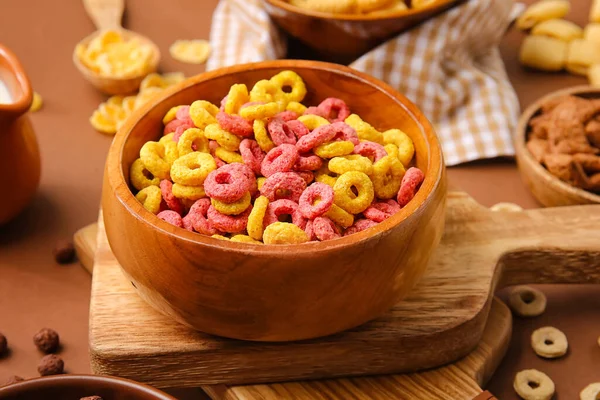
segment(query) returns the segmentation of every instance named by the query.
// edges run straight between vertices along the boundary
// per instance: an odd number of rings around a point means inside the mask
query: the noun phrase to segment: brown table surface
[[[35,88],[44,97],[44,108],[31,116],[36,129],[41,149],[43,170],[40,190],[33,204],[22,216],[0,230],[0,329],[8,338],[12,352],[0,362],[0,382],[13,373],[29,378],[37,375],[36,366],[40,357],[30,338],[42,326],[52,327],[60,333],[64,346],[61,353],[69,373],[89,373],[87,330],[90,277],[79,265],[58,266],[54,263],[51,253],[56,240],[70,236],[79,228],[97,219],[104,159],[112,138],[96,133],[88,123],[90,114],[104,98],[82,78],[72,64],[71,55],[76,42],[95,29],[78,1],[19,0],[2,3],[0,14],[0,40],[17,54],[24,65]],[[546,372],[555,380],[559,399],[577,399],[579,391],[590,382],[600,381],[600,349],[596,341],[600,333],[600,286],[547,286],[542,289],[548,294],[548,310],[542,317],[530,320],[516,319],[510,351],[487,388],[501,399],[516,399],[511,383],[515,372],[527,368],[536,368]],[[182,71],[189,75],[202,72],[203,68],[179,63],[169,57],[168,47],[174,40],[182,38],[208,38],[211,16],[217,0],[128,0],[124,26],[148,36],[157,43],[163,54],[162,71]],[[486,206],[503,201],[514,202],[526,208],[538,206],[522,183],[513,160],[494,160],[450,168],[449,175],[452,183],[462,188]],[[501,46],[509,75],[524,107],[542,95],[559,88],[585,83],[584,79],[561,74],[547,74],[524,71],[518,64],[517,53],[523,34],[511,27]],[[541,361],[528,346],[531,330],[542,325],[552,325],[564,330],[570,341],[570,353],[560,361]],[[581,24],[585,24],[590,0],[578,0],[569,18]],[[198,398],[199,390],[176,392],[179,397]]]

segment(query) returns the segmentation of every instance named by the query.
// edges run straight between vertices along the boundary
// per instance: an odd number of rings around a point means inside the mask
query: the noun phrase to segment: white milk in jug
[[[0,104],[7,104],[12,103],[12,99],[9,91],[5,83],[1,80],[0,81]]]

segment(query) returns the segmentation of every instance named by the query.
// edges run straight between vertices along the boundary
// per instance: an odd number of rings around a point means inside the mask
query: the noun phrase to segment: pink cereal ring
[[[263,176],[268,177],[277,172],[287,172],[291,171],[299,156],[296,146],[289,144],[282,144],[269,151],[261,163],[261,172]]]
[[[309,241],[315,241],[318,239],[317,238],[314,231],[313,221],[312,220],[308,220],[304,229],[309,239]]]
[[[377,202],[372,203],[363,213],[364,216],[370,220],[378,223],[382,222],[398,212],[401,208],[398,203],[394,200],[390,200]]]
[[[336,122],[343,121],[350,115],[350,110],[347,104],[341,99],[332,97],[324,100],[317,106],[318,110],[324,114],[324,117],[332,122]]]
[[[249,190],[252,195],[258,191],[258,187],[257,183],[256,176],[252,170],[248,165],[236,162],[236,163],[227,164],[223,169],[225,171],[237,171],[243,173],[248,179],[250,183],[250,187]]]
[[[263,102],[248,102],[240,106],[239,110],[243,109],[243,108],[255,105],[262,105],[265,103]]]
[[[183,223],[182,218],[180,214],[174,211],[170,210],[166,210],[158,213],[157,216],[158,218],[171,224],[178,227],[183,227]]]
[[[217,113],[216,118],[221,128],[229,132],[239,136],[248,137],[253,134],[253,130],[252,123],[237,115],[231,115],[221,111],[222,112]]]
[[[286,111],[280,112],[279,114],[275,115],[274,119],[279,119],[285,122],[289,122],[290,121],[295,120],[299,117],[297,113],[293,111],[288,110]]]
[[[349,141],[352,142],[356,147],[360,142],[357,132],[352,127],[347,124],[343,122],[336,122],[331,125],[336,129],[337,133],[333,140]]]
[[[277,146],[283,144],[296,144],[296,139],[295,132],[288,126],[286,122],[282,120],[277,118],[273,118],[268,122],[267,127],[268,132],[271,137],[273,141]]]
[[[402,207],[406,206],[412,199],[415,195],[424,179],[424,173],[420,169],[415,167],[410,167],[406,172],[402,180],[400,188],[397,197],[398,204]]]
[[[159,185],[161,190],[162,197],[166,204],[169,209],[181,215],[183,214],[184,209],[183,205],[180,200],[173,195],[172,190],[173,185],[171,181],[167,180],[162,180]]]
[[[305,218],[314,219],[322,215],[330,209],[334,200],[334,192],[332,187],[323,183],[315,182],[302,192],[299,201],[299,211]]]
[[[220,147],[218,143],[214,140],[209,140],[209,149],[211,153],[211,154],[219,147]]]
[[[344,237],[367,229],[377,225],[377,223],[368,219],[360,219],[355,221],[353,225],[348,228],[344,233]]]
[[[325,125],[318,127],[308,134],[303,136],[297,141],[296,146],[300,153],[305,153],[318,146],[327,142],[331,141],[336,135],[337,131],[333,125]]]
[[[314,171],[319,169],[322,165],[322,160],[319,156],[315,155],[303,156],[300,155],[293,168],[297,171]]]
[[[227,95],[221,100],[220,105],[220,111],[223,112],[225,111],[225,106],[227,102],[228,98],[228,95]]]
[[[193,204],[188,213],[183,219],[183,227],[189,230],[194,230],[199,233],[206,235],[212,235],[217,233],[217,231],[210,221],[207,218],[207,213],[210,206],[211,206],[210,199],[206,198],[203,198],[198,200]],[[191,225],[192,229],[189,229]]]
[[[374,142],[367,141],[365,142],[361,142],[355,146],[353,153],[369,158],[373,163],[378,161],[383,157],[387,156],[387,153],[383,146],[379,144]]]
[[[242,158],[245,164],[249,166],[256,174],[260,174],[261,164],[265,156],[265,154],[255,140],[245,139],[241,141],[239,148]]]
[[[242,231],[246,229],[248,221],[248,217],[252,209],[252,206],[249,206],[247,210],[240,214],[231,216],[229,215],[223,214],[218,211],[211,205],[208,210],[207,216],[209,221],[214,227],[222,232],[233,233],[237,233]]]
[[[292,130],[296,137],[298,139],[310,133],[309,129],[300,121],[296,120],[292,120],[287,122],[287,126]]]
[[[214,159],[218,169],[219,168],[220,168],[228,164],[219,158],[215,156],[213,156]]]
[[[229,169],[227,164],[225,165],[209,173],[209,174],[204,182],[204,188],[207,195],[218,200],[229,203],[234,202],[242,198],[249,190],[251,186],[251,183],[246,175],[242,171]]]
[[[184,131],[189,128],[191,128],[195,127],[193,123],[191,120],[187,120],[183,121],[181,120],[175,119],[166,124],[163,131],[163,135],[166,135],[177,130],[178,127],[185,127]]]
[[[273,223],[278,222],[280,217],[284,215],[290,215],[292,219],[292,223],[301,228],[301,229],[305,229],[307,221],[303,218],[298,209],[298,204],[291,200],[287,199],[281,199],[269,203],[264,218],[264,225],[265,227]]]
[[[337,230],[335,225],[332,220],[327,217],[318,217],[313,220],[313,228],[315,236],[321,241],[329,240],[338,238],[341,236]]]
[[[309,171],[297,171],[296,174],[301,177],[305,181],[307,185],[311,183],[314,179],[314,173]]]
[[[303,115],[316,115],[327,119],[327,115],[321,110],[316,106],[313,106],[306,108]]]
[[[274,201],[278,199],[289,199],[297,203],[306,187],[306,183],[303,178],[294,172],[277,172],[267,178],[260,190],[261,195],[267,197],[270,201]]]
[[[175,118],[179,120],[185,121],[190,120],[190,113],[189,115],[190,106],[185,105],[187,106],[182,106],[177,110]]]

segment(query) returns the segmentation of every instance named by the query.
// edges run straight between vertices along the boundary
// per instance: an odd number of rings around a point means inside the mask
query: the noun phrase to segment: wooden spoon
[[[143,44],[151,46],[153,52],[153,56],[147,70],[143,73],[136,76],[124,77],[110,77],[102,76],[86,67],[74,51],[73,56],[74,63],[79,70],[89,82],[102,92],[112,95],[119,94],[129,94],[137,91],[141,82],[146,75],[157,70],[160,58],[160,52],[156,44],[146,37],[137,33],[125,29],[120,25],[124,10],[124,0],[83,0],[84,8],[98,29],[99,30],[80,41],[78,45],[86,45],[103,31],[109,30],[119,30],[125,40],[135,38]]]

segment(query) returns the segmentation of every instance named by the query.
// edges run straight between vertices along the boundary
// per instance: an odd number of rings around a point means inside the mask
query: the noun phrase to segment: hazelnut
[[[102,397],[94,395],[95,396],[91,396],[80,398],[80,400],[103,400]]]
[[[67,264],[73,262],[75,258],[75,250],[74,246],[72,242],[67,240],[62,240],[57,242],[53,252],[54,257],[56,262],[60,264]]]
[[[57,332],[48,328],[44,328],[34,335],[33,340],[38,349],[47,354],[50,353],[54,353],[58,349],[59,345],[59,336]]]
[[[8,346],[6,337],[2,334],[0,332],[0,356],[4,355],[7,352]]]
[[[5,382],[4,386],[12,385],[13,384],[19,382],[24,381],[24,378],[21,377],[16,375],[12,375],[14,376],[9,377],[7,381]]]
[[[43,376],[62,374],[64,370],[64,364],[63,360],[59,357],[53,354],[50,354],[43,357],[38,365],[38,371],[42,377]]]

